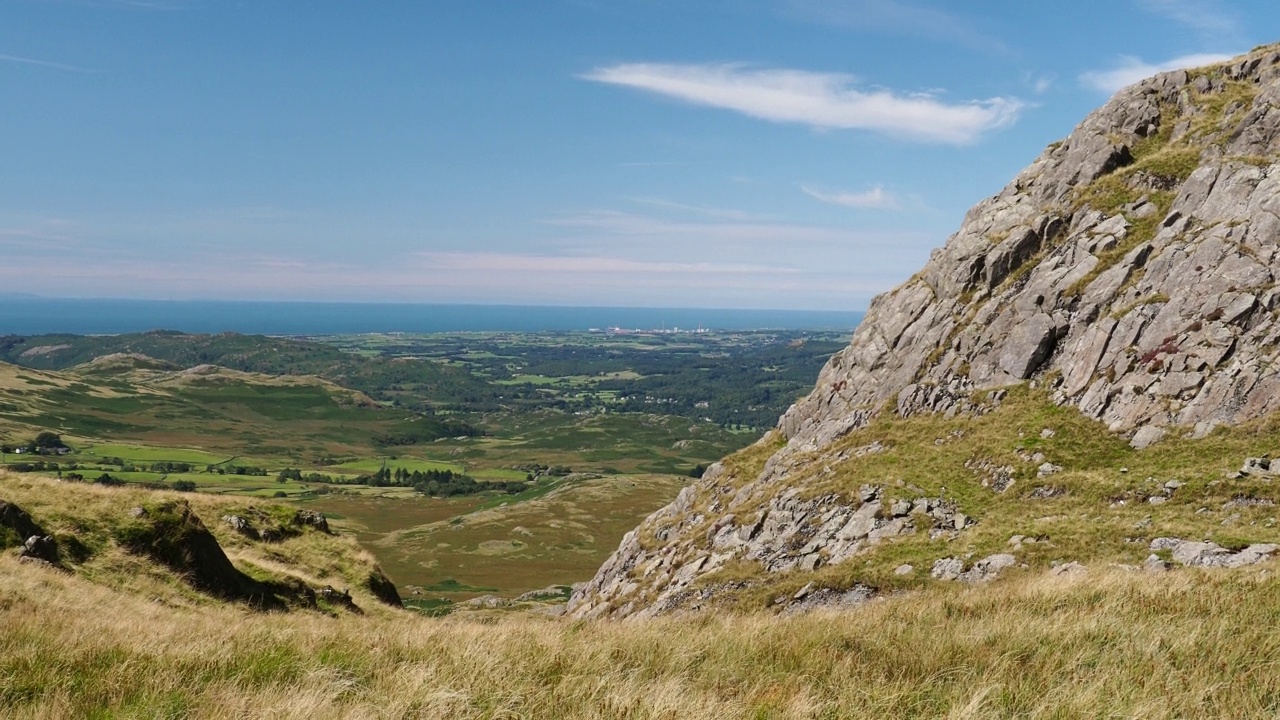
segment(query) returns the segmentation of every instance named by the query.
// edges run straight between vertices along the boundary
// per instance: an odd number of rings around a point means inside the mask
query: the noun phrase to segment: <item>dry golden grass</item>
[[[1212,483],[1241,456],[1275,444],[1280,424],[1263,422],[1196,442],[1163,443],[1140,454],[1097,432],[1077,415],[1014,392],[1001,413],[971,422],[958,459],[946,457],[934,438],[949,437],[938,419],[896,422],[867,431],[895,449],[866,458],[859,470],[890,478],[909,467],[947,485],[983,522],[951,552],[1003,549],[1008,532],[1046,530],[1053,543],[1044,556],[1021,554],[1031,567],[979,588],[928,582],[853,610],[784,618],[769,613],[723,614],[629,622],[573,622],[511,612],[471,613],[440,619],[381,608],[356,585],[373,560],[351,540],[311,533],[277,544],[250,543],[217,522],[222,514],[244,508],[248,500],[51,482],[30,476],[0,476],[0,498],[17,502],[54,533],[82,537],[95,553],[68,574],[18,562],[12,551],[0,553],[0,718],[699,718],[1274,717],[1280,713],[1280,590],[1271,564],[1233,571],[1180,570],[1158,575],[1116,569],[1110,561],[1140,559],[1146,545],[1126,551],[1125,537],[1141,517],[1152,516],[1152,531],[1257,541],[1271,538],[1266,507],[1244,512],[1239,530],[1219,525],[1220,503],[1238,493],[1271,494],[1261,480]],[[350,587],[365,615],[308,611],[265,613],[219,602],[190,589],[166,570],[114,546],[110,529],[133,507],[173,497],[187,498],[242,570]],[[1003,460],[1017,442],[1043,450],[1069,468],[1052,479],[1071,492],[1052,501],[1029,501],[1029,482],[999,497],[968,479],[961,460],[974,455]],[[1188,482],[1166,505],[1106,508],[1111,492],[1175,474]],[[925,551],[907,539],[847,568],[860,578]],[[1079,558],[1091,568],[1082,578],[1051,577],[1044,568],[1052,557]],[[753,469],[768,448],[733,459]],[[1027,515],[1030,503],[1050,503],[1052,516]],[[1104,469],[1122,462],[1133,472],[1113,477]],[[1057,428],[1052,440],[1039,438],[1042,427]]]
[[[575,623],[515,615],[436,620],[412,615],[331,618],[315,614],[254,614],[228,605],[177,609],[67,575],[25,565],[6,555],[0,568],[0,713],[11,718],[153,717],[242,718],[596,718],[1095,717],[1272,717],[1280,708],[1280,636],[1275,627],[1280,588],[1267,571],[1140,573],[1095,568],[1083,578],[1030,577],[976,588],[939,589],[891,598],[856,610],[783,619],[772,616],[716,616],[617,623]]]
[[[73,537],[86,546],[91,555],[78,563],[63,550],[63,559],[78,576],[126,595],[142,595],[173,606],[206,606],[220,603],[192,589],[167,569],[123,551],[115,541],[116,530],[131,521],[130,510],[135,507],[152,507],[170,500],[187,501],[239,569],[259,579],[300,579],[315,588],[327,585],[350,591],[357,604],[368,612],[389,612],[364,588],[364,583],[377,564],[375,558],[349,535],[335,536],[310,531],[274,544],[246,540],[220,520],[227,514],[249,515],[252,507],[286,521],[297,508],[268,500],[146,490],[135,487],[106,487],[94,484],[66,483],[30,474],[0,473],[0,499],[16,503],[61,544]]]

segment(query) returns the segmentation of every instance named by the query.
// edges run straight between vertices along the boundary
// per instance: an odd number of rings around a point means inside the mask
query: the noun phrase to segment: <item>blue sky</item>
[[[852,310],[911,275],[958,225],[966,208],[998,189],[1118,87],[1164,68],[1201,64],[1280,39],[1280,8],[1275,3],[1175,0],[962,3],[920,0],[497,0],[356,3],[325,0],[1,0],[0,22],[0,291],[71,297],[329,300],[819,309]]]

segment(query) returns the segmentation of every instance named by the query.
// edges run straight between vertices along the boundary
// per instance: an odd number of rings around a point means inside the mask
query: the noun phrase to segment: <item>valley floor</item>
[[[978,587],[944,587],[899,595],[844,612],[819,612],[787,619],[769,615],[714,615],[633,622],[570,622],[532,615],[496,614],[436,619],[395,611],[333,617],[311,612],[257,614],[225,604],[177,607],[5,556],[0,566],[0,715],[9,718],[165,717],[170,718],[515,718],[1178,717],[1274,717],[1280,710],[1279,584],[1271,567],[1150,573],[1095,567],[1079,577],[1030,573]]]

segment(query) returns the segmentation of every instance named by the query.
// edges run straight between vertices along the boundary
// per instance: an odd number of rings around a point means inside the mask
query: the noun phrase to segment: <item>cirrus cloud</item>
[[[1088,72],[1080,76],[1080,80],[1085,86],[1098,91],[1111,94],[1129,85],[1159,73],[1174,70],[1197,67],[1223,62],[1232,58],[1234,54],[1203,53],[1186,55],[1160,63],[1149,63],[1132,56],[1120,56],[1118,66],[1110,70]]]
[[[788,69],[757,69],[738,64],[687,64],[631,63],[598,68],[580,77],[587,80],[637,89],[699,105],[722,108],[772,122],[805,124],[818,128],[865,130],[909,141],[963,145],[977,141],[984,133],[1015,123],[1026,104],[1014,97],[1000,97],[961,103],[946,103],[931,94],[904,94],[882,89],[864,90],[855,88],[855,80],[851,75]]]
[[[898,209],[900,205],[896,197],[879,186],[863,192],[835,191],[825,191],[812,188],[806,185],[801,185],[800,189],[808,195],[822,202],[847,207],[861,209],[876,209],[891,210]]]

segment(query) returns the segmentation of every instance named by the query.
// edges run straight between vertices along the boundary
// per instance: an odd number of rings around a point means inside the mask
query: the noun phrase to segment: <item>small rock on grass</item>
[[[1073,576],[1082,575],[1087,572],[1087,568],[1083,565],[1076,561],[1072,561],[1066,563],[1060,564],[1054,567],[1050,571],[1052,575],[1059,576],[1068,575]]]

